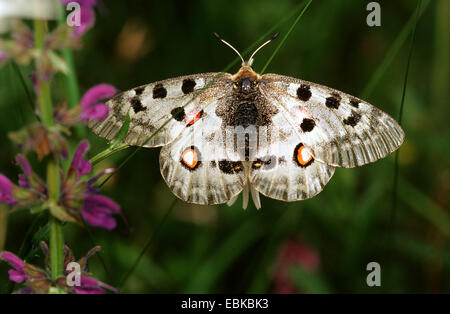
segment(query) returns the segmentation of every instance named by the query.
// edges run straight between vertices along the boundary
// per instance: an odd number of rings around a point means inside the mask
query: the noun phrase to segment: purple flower
[[[70,168],[75,169],[77,174],[77,180],[83,175],[91,172],[92,168],[92,166],[88,159],[86,159],[83,157],[87,152],[89,149],[89,142],[85,140],[79,144],[79,145],[74,155]]]
[[[108,106],[103,103],[98,102],[102,99],[109,98],[116,94],[117,90],[113,86],[106,84],[99,84],[89,89],[84,95],[81,100],[82,112],[80,118],[82,121],[91,120],[102,120],[106,118],[108,114],[109,110]]]
[[[45,242],[41,242],[40,245],[44,253],[46,266],[45,270],[31,264],[26,263],[12,253],[5,251],[0,253],[0,258],[10,264],[14,269],[9,270],[9,277],[11,281],[18,283],[24,282],[24,287],[12,293],[27,294],[38,294],[49,293],[53,287],[69,293],[90,294],[102,294],[106,293],[105,289],[118,293],[118,289],[91,277],[93,275],[86,270],[87,261],[91,255],[101,250],[101,246],[97,246],[92,249],[83,257],[76,262],[81,266],[80,282],[79,286],[68,286],[67,276],[71,273],[67,269],[67,265],[75,260],[71,250],[66,246],[64,246],[64,270],[62,275],[55,280],[51,280],[51,270],[49,252],[48,246]]]
[[[76,294],[104,294],[107,292],[104,290],[100,288],[105,288],[109,290],[114,292],[118,292],[119,291],[115,288],[91,277],[81,276],[80,281],[80,286],[78,287],[75,286],[73,289]]]
[[[39,92],[38,81],[37,73],[36,72],[32,72],[29,76],[29,77],[31,80],[32,81],[34,90],[36,94]]]
[[[34,191],[36,195],[33,195],[38,199],[42,197],[45,198],[46,188],[45,184],[33,171],[30,164],[26,158],[21,154],[16,155],[16,163],[22,168],[23,172],[22,174],[19,174],[19,178],[18,182],[20,187],[26,189],[30,189]]]
[[[30,183],[28,179],[28,178],[32,173],[32,169],[28,161],[23,155],[20,154],[16,156],[16,161],[22,168],[24,172],[23,174],[19,174],[19,182],[18,182],[20,187],[26,188],[30,187]]]
[[[80,4],[80,6],[91,7],[91,8],[95,6],[97,2],[97,0],[77,0],[76,2]],[[61,0],[61,3],[65,5],[67,5],[69,3],[75,1],[73,0]]]
[[[113,230],[116,226],[116,221],[111,215],[114,213],[119,213],[120,209],[118,205],[113,201],[107,197],[100,195],[88,194],[84,201],[84,206],[81,212],[82,217],[91,225],[95,226],[99,226],[104,228],[108,230]]]
[[[74,26],[74,32],[73,34],[74,38],[78,38],[82,35],[89,29],[92,27],[95,21],[95,15],[94,8],[96,5],[97,0],[79,0],[75,1],[80,5],[80,26]],[[60,0],[65,5],[66,5],[74,0]]]
[[[64,216],[60,216],[62,220],[67,219],[66,213],[76,221],[81,221],[82,217],[89,225],[98,226],[110,230],[116,227],[116,221],[112,216],[112,214],[121,212],[119,206],[109,198],[104,196],[98,195],[98,190],[94,185],[95,181],[106,174],[112,173],[115,169],[106,169],[88,179],[82,178],[83,175],[91,173],[92,166],[88,159],[84,158],[89,148],[89,141],[82,141],[78,147],[74,155],[73,160],[62,184],[61,199],[62,208],[64,208]]]
[[[5,51],[0,50],[0,63],[1,63],[5,60],[6,60],[8,56]]]
[[[14,205],[18,204],[17,200],[14,197],[12,191],[13,185],[11,181],[6,177],[2,174],[0,174],[0,201],[1,203],[5,203],[9,205]]]
[[[25,264],[25,262],[23,261],[18,257],[12,253],[5,251],[0,253],[0,259],[1,259],[9,263],[14,269],[12,269],[8,271],[10,280],[14,282],[19,283],[27,279],[27,276],[24,270]]]

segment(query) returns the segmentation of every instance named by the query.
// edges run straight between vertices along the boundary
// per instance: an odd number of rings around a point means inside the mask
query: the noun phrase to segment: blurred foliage
[[[449,30],[450,2],[446,0],[431,0],[419,22],[408,81],[403,122],[406,138],[399,155],[398,203],[394,213],[392,195],[394,155],[373,164],[354,169],[338,169],[322,193],[307,201],[285,203],[262,197],[263,208],[258,211],[252,206],[244,212],[239,199],[233,206],[198,206],[177,201],[164,224],[159,228],[143,258],[122,289],[126,293],[192,292],[273,293],[274,267],[279,248],[287,239],[296,238],[314,248],[320,259],[319,271],[309,273],[297,266],[290,272],[294,285],[304,292],[450,292],[449,138]],[[102,82],[109,83],[123,90],[154,81],[186,74],[219,71],[235,58],[234,53],[211,35],[214,30],[241,51],[255,42],[263,34],[298,7],[299,2],[259,0],[239,1],[105,1],[98,11],[95,27],[85,35],[82,49],[74,52],[80,91]],[[416,1],[381,1],[381,27],[367,27],[366,0],[343,1],[326,0],[313,2],[271,63],[267,71],[309,80],[360,96],[414,12]],[[67,224],[64,228],[65,238],[77,257],[93,246],[92,240],[106,249],[100,258],[92,258],[90,267],[100,280],[117,286],[132,265],[175,198],[159,174],[158,149],[141,149],[104,188],[106,193],[120,204],[126,218],[113,232]],[[16,130],[26,121],[33,121],[33,113],[23,87],[12,65],[8,64],[0,70],[0,171],[13,179],[19,171],[12,162],[17,150],[7,138],[8,132]],[[365,99],[393,116],[398,116],[410,36],[406,39]],[[16,212],[8,216],[8,230],[5,249],[18,252],[34,218],[27,212]],[[368,287],[366,266],[371,260],[381,264],[382,287]],[[259,72],[275,47],[276,43],[263,49],[255,58],[254,69]],[[87,130],[86,135],[92,145],[91,157],[106,148],[106,142]],[[98,164],[99,169],[117,164],[133,150],[127,149]],[[0,263],[0,292],[8,289],[7,264]],[[52,94],[56,100],[66,99],[59,76]],[[278,28],[283,37],[294,20],[295,16]],[[0,228],[6,228],[6,217],[0,212]],[[30,153],[30,160],[41,174],[36,157]],[[26,80],[32,69],[20,68]],[[31,234],[24,255],[33,247]],[[72,152],[79,139],[73,135]],[[41,253],[33,251],[30,261]],[[46,230],[42,225],[35,230]]]

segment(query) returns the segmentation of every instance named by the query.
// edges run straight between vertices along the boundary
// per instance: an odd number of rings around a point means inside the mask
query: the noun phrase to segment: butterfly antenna
[[[242,61],[242,65],[246,64],[245,63],[244,59],[243,58],[240,53],[239,53],[237,49],[236,49],[230,44],[219,36],[215,31],[214,33],[213,33],[215,37],[216,37],[222,42],[228,46],[236,52]]]
[[[256,53],[262,48],[278,37],[279,33],[280,32],[276,32],[271,38],[256,49],[253,53],[249,59],[250,60],[246,63],[250,66],[251,66],[254,60],[253,58]]]

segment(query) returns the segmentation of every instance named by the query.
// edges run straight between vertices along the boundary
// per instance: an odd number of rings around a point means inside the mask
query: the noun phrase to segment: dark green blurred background
[[[311,270],[301,262],[289,264],[287,281],[299,292],[449,292],[450,287],[449,140],[449,32],[450,2],[446,0],[423,1],[424,13],[419,21],[409,75],[403,118],[406,139],[400,151],[397,207],[393,213],[394,155],[361,168],[338,169],[322,193],[310,200],[288,203],[262,198],[262,209],[257,211],[252,204],[245,212],[241,207],[241,198],[232,206],[197,206],[178,201],[137,268],[127,281],[121,292],[131,293],[192,292],[266,293],[278,291],[275,282],[281,257],[280,248],[287,243],[301,243],[300,247],[317,257],[319,264]],[[81,92],[98,83],[110,83],[122,90],[170,77],[195,73],[220,71],[235,58],[235,54],[211,35],[214,30],[242,52],[271,28],[297,8],[300,2],[259,0],[239,1],[105,1],[97,13],[96,25],[84,36],[82,48],[74,53]],[[266,71],[300,78],[329,86],[364,99],[397,118],[399,111],[410,38],[396,39],[414,14],[416,0],[381,1],[381,27],[367,27],[367,1],[314,0]],[[106,271],[97,257],[92,258],[90,266],[99,279],[117,286],[137,257],[175,198],[161,178],[158,160],[159,149],[141,149],[105,187],[104,192],[119,203],[130,226],[119,219],[119,227],[111,232],[92,228],[94,242],[104,247],[103,259],[107,267]],[[15,179],[19,170],[12,163],[17,150],[7,138],[7,133],[19,129],[25,120],[31,121],[30,109],[21,84],[11,66],[0,68],[0,171]],[[17,252],[34,216],[25,211],[10,215],[7,222],[8,228],[4,249]],[[79,258],[93,245],[85,229],[69,223],[64,227],[65,241]],[[396,44],[401,46],[370,93],[362,94],[389,52]],[[366,265],[373,260],[381,265],[381,287],[368,287]],[[255,59],[254,69],[259,72],[279,42],[278,40],[261,51]],[[90,156],[106,148],[106,142],[86,129],[86,135],[92,145]],[[133,150],[129,149],[115,155],[98,165],[98,169],[116,165]],[[7,264],[0,263],[0,290],[7,286]],[[65,99],[57,76],[54,91],[54,100]],[[282,38],[293,23],[295,16],[277,28]],[[28,154],[35,168],[43,174],[34,154]],[[72,153],[79,139],[72,135]],[[26,76],[32,68],[20,68]],[[2,214],[1,219],[4,228],[6,217]],[[229,71],[238,71],[238,64]]]

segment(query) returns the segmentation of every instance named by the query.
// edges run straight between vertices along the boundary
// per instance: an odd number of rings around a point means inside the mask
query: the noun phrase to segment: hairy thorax
[[[252,125],[257,126],[266,126],[270,125],[272,116],[277,113],[277,109],[266,102],[258,86],[263,83],[260,76],[249,67],[245,66],[232,77],[233,91],[226,101],[222,106],[218,106],[216,110],[216,114],[223,119],[223,126],[241,126],[245,128]]]

